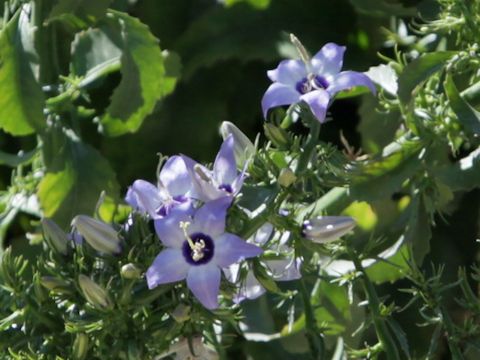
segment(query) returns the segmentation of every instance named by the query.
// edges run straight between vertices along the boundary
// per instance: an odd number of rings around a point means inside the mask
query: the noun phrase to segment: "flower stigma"
[[[199,241],[194,242],[191,238],[189,234],[188,235],[187,230],[191,223],[187,221],[181,221],[179,225],[180,227],[183,231],[185,237],[191,250],[191,257],[193,261],[197,262],[204,258],[205,254],[204,255],[204,250],[206,246],[205,241],[202,239],[197,240]]]

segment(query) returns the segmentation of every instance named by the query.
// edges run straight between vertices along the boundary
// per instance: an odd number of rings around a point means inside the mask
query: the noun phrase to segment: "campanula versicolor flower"
[[[304,222],[302,228],[302,235],[306,238],[318,243],[327,243],[338,239],[353,229],[357,225],[354,219],[348,216],[319,216]]]
[[[276,69],[267,72],[268,76],[273,82],[267,90],[262,99],[262,108],[265,119],[269,109],[278,106],[305,102],[310,108],[315,117],[321,122],[325,121],[327,109],[336,93],[358,86],[367,86],[373,94],[376,90],[368,75],[353,71],[341,71],[343,64],[343,58],[346,48],[333,43],[326,43],[321,50],[310,59],[294,60],[284,60],[280,62]]]
[[[158,187],[144,180],[136,180],[129,188],[125,199],[128,204],[137,210],[149,214],[152,219],[168,216],[173,209],[188,213],[192,211],[192,200],[193,186],[190,174],[182,157],[180,156],[172,156],[167,160],[159,174]]]
[[[238,193],[242,186],[245,175],[244,171],[238,173],[234,150],[235,145],[233,135],[229,135],[223,142],[214,162],[213,171],[185,156],[182,157],[191,173],[192,178],[196,191],[197,199],[206,202],[228,196],[230,199]]]
[[[259,247],[248,243],[236,235],[225,232],[225,225],[227,210],[232,202],[228,196],[207,203],[197,210],[192,217],[180,212],[155,222],[156,231],[160,239],[166,248],[156,257],[146,274],[148,286],[151,289],[161,284],[176,282],[185,279],[188,287],[199,301],[208,309],[218,308],[218,297],[221,275],[221,269],[229,266],[244,259],[260,255],[264,251]]]

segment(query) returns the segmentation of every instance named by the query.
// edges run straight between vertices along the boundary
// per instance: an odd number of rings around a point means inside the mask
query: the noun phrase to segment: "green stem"
[[[320,122],[316,119],[311,116],[310,123],[310,131],[309,135],[299,159],[298,164],[296,170],[296,174],[297,176],[302,174],[308,166],[313,153],[315,149],[320,131]]]
[[[438,311],[441,315],[443,325],[447,332],[446,337],[447,341],[451,354],[452,360],[463,360],[464,358],[460,349],[456,341],[455,342],[452,338],[455,332],[454,330],[454,326],[447,311],[444,310],[443,306],[439,306]]]
[[[310,349],[315,359],[324,359],[324,343],[323,338],[319,331],[317,327],[313,309],[311,305],[311,297],[308,291],[302,273],[302,277],[299,281],[299,290],[303,301],[305,318],[305,322],[307,333],[306,332],[307,339],[309,343]]]
[[[340,212],[351,203],[352,199],[350,197],[348,193],[348,188],[338,187],[334,187],[319,199],[311,204],[305,207],[301,208],[298,212],[297,216],[297,221],[301,222],[307,217],[313,217],[318,216],[325,212],[328,213],[338,213]]]
[[[359,259],[353,250],[349,251],[350,256],[354,263],[356,270],[362,274],[361,281],[368,300],[369,308],[372,313],[373,321],[377,336],[389,360],[399,360],[400,358],[399,352],[396,344],[388,328],[386,323],[381,314],[380,307],[380,302],[378,296],[374,287],[367,275]]]

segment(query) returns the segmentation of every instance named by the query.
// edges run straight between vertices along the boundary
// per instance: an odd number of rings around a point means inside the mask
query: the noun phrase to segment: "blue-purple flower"
[[[156,231],[165,247],[155,259],[146,274],[148,286],[151,289],[161,284],[172,283],[186,279],[188,287],[199,301],[208,309],[218,308],[218,298],[221,275],[221,269],[229,266],[244,259],[260,255],[264,251],[259,247],[248,243],[236,235],[224,231],[227,211],[231,203],[231,198],[225,197],[207,203],[197,210],[192,217],[182,213],[177,213],[162,220],[155,222]]]
[[[343,58],[346,48],[333,43],[326,43],[321,50],[310,59],[298,60],[284,60],[280,62],[276,69],[267,72],[268,76],[273,82],[267,90],[262,99],[262,108],[264,117],[266,118],[268,110],[276,106],[287,105],[304,102],[309,106],[313,114],[321,122],[325,122],[326,110],[337,92],[359,86],[367,86],[373,94],[376,90],[368,75],[353,71],[341,71],[343,64]]]
[[[127,203],[137,210],[149,214],[152,219],[165,217],[174,209],[186,212],[191,212],[193,208],[192,205],[192,198],[194,190],[191,177],[183,158],[180,156],[172,156],[167,160],[159,174],[158,187],[144,180],[136,180],[129,188],[125,199]]]
[[[206,202],[224,197],[229,197],[230,199],[238,193],[242,186],[245,175],[244,171],[238,173],[234,151],[234,139],[233,135],[229,135],[224,141],[217,155],[213,166],[213,170],[210,170],[204,166],[185,156],[182,157],[191,173],[192,178],[196,191],[197,199]]]

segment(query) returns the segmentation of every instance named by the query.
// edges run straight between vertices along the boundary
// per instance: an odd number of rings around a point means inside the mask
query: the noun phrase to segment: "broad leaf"
[[[467,132],[474,134],[480,134],[480,113],[476,110],[461,97],[453,80],[451,75],[449,74],[446,78],[444,85],[445,91],[448,97],[451,106],[457,117],[459,121],[463,126]]]
[[[389,93],[396,96],[398,89],[398,77],[396,73],[393,68],[385,64],[381,64],[381,65],[370,67],[366,74],[372,81],[380,86],[384,89]]]
[[[121,27],[122,50],[121,67],[122,80],[112,96],[110,105],[100,120],[103,132],[109,136],[118,136],[130,132],[134,132],[138,130],[146,116],[150,114],[158,100],[173,91],[176,83],[176,78],[168,75],[164,63],[164,57],[158,45],[158,41],[150,32],[147,26],[143,24],[138,20],[123,13],[117,12],[111,12]]]
[[[434,52],[426,54],[416,59],[407,65],[399,77],[399,84],[398,95],[400,100],[405,104],[409,103],[413,92],[417,87],[435,73],[441,70],[446,64],[447,60],[448,60],[457,53],[453,51],[446,51],[442,52]]]
[[[101,192],[105,190],[107,195],[116,198],[118,195],[119,189],[114,173],[109,164],[94,148],[79,141],[74,135],[57,130],[47,134],[48,138],[44,141],[55,144],[55,148],[60,149],[59,153],[52,152],[47,146],[44,150],[44,156],[47,167],[47,173],[40,183],[38,189],[38,195],[45,216],[53,219],[61,226],[67,226],[75,215],[80,214],[92,215]]]
[[[40,86],[35,77],[38,63],[38,58],[33,49],[33,29],[30,25],[27,9],[22,8],[0,32],[0,94],[0,128],[13,135],[27,135],[40,130],[44,127],[43,109],[44,97]]]
[[[111,0],[59,0],[55,6],[53,7],[47,20],[47,22],[56,20],[60,20],[69,24],[77,28],[84,28],[95,23],[95,22],[104,17],[111,2]]]
[[[459,160],[457,163],[437,169],[433,170],[436,176],[440,179],[442,183],[449,187],[452,191],[467,190],[467,191],[480,186],[480,146],[477,149],[473,151],[467,156]]]
[[[421,165],[420,156],[422,145],[418,140],[410,140],[400,139],[400,140],[385,147],[383,152],[378,158],[363,163],[359,163],[352,171],[351,175],[352,179],[352,184],[350,188],[350,193],[353,198],[360,200],[370,200],[379,199],[388,196],[401,189],[404,182],[417,172]]]

